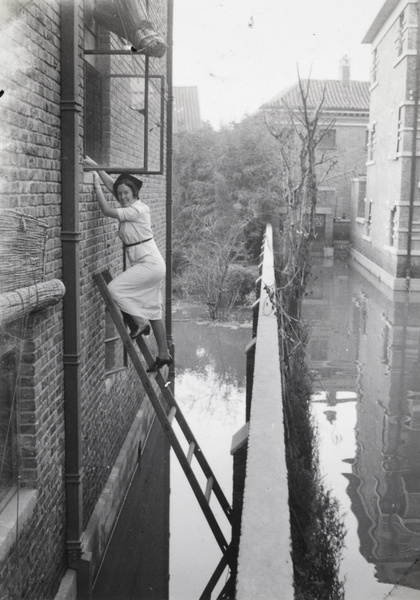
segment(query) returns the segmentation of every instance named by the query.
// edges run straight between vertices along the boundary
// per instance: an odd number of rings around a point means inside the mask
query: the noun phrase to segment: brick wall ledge
[[[65,293],[65,286],[59,279],[54,279],[47,282],[41,283],[2,294],[0,294],[0,325],[4,325],[19,318],[23,317],[30,312],[44,308],[55,304],[62,299]]]

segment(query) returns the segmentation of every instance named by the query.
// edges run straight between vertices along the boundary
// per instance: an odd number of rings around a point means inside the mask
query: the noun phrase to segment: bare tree
[[[283,101],[283,106],[276,111],[265,114],[265,122],[268,129],[278,142],[283,165],[282,191],[285,213],[283,217],[282,248],[281,257],[282,263],[280,287],[289,291],[287,304],[290,315],[296,318],[300,317],[300,305],[310,272],[310,255],[312,243],[315,238],[315,220],[319,183],[326,179],[331,170],[336,165],[336,160],[322,150],[322,141],[329,135],[335,124],[334,120],[325,121],[322,110],[325,99],[325,86],[317,106],[311,106],[311,80],[303,80],[299,77],[300,104],[293,108]]]

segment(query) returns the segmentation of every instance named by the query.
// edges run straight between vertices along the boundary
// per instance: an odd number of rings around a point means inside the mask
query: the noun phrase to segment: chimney
[[[350,81],[350,60],[346,54],[341,60],[340,63],[339,67],[340,75],[340,79],[343,84],[349,85]]]

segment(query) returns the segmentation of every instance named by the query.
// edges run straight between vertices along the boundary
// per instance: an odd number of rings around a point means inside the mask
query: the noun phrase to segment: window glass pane
[[[163,75],[159,74],[159,61],[147,59],[144,55],[131,51],[124,41],[114,34],[106,31],[97,37],[85,34],[85,142],[85,152],[111,173],[127,171],[140,173],[142,172],[161,173],[163,168]]]

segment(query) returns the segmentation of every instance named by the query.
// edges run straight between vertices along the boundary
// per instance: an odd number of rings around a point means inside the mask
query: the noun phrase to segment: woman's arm
[[[108,190],[110,192],[114,195],[113,184],[114,186],[114,181],[110,175],[101,169],[100,171],[96,171],[103,182],[105,186]],[[90,157],[86,156],[84,162],[86,166],[91,166],[93,167],[98,166],[96,162],[92,159]]]
[[[97,199],[99,203],[100,207],[102,211],[105,216],[114,218],[118,220],[118,209],[111,206],[107,200],[106,200],[102,191],[98,173],[95,171],[93,175],[94,179],[94,185]]]

